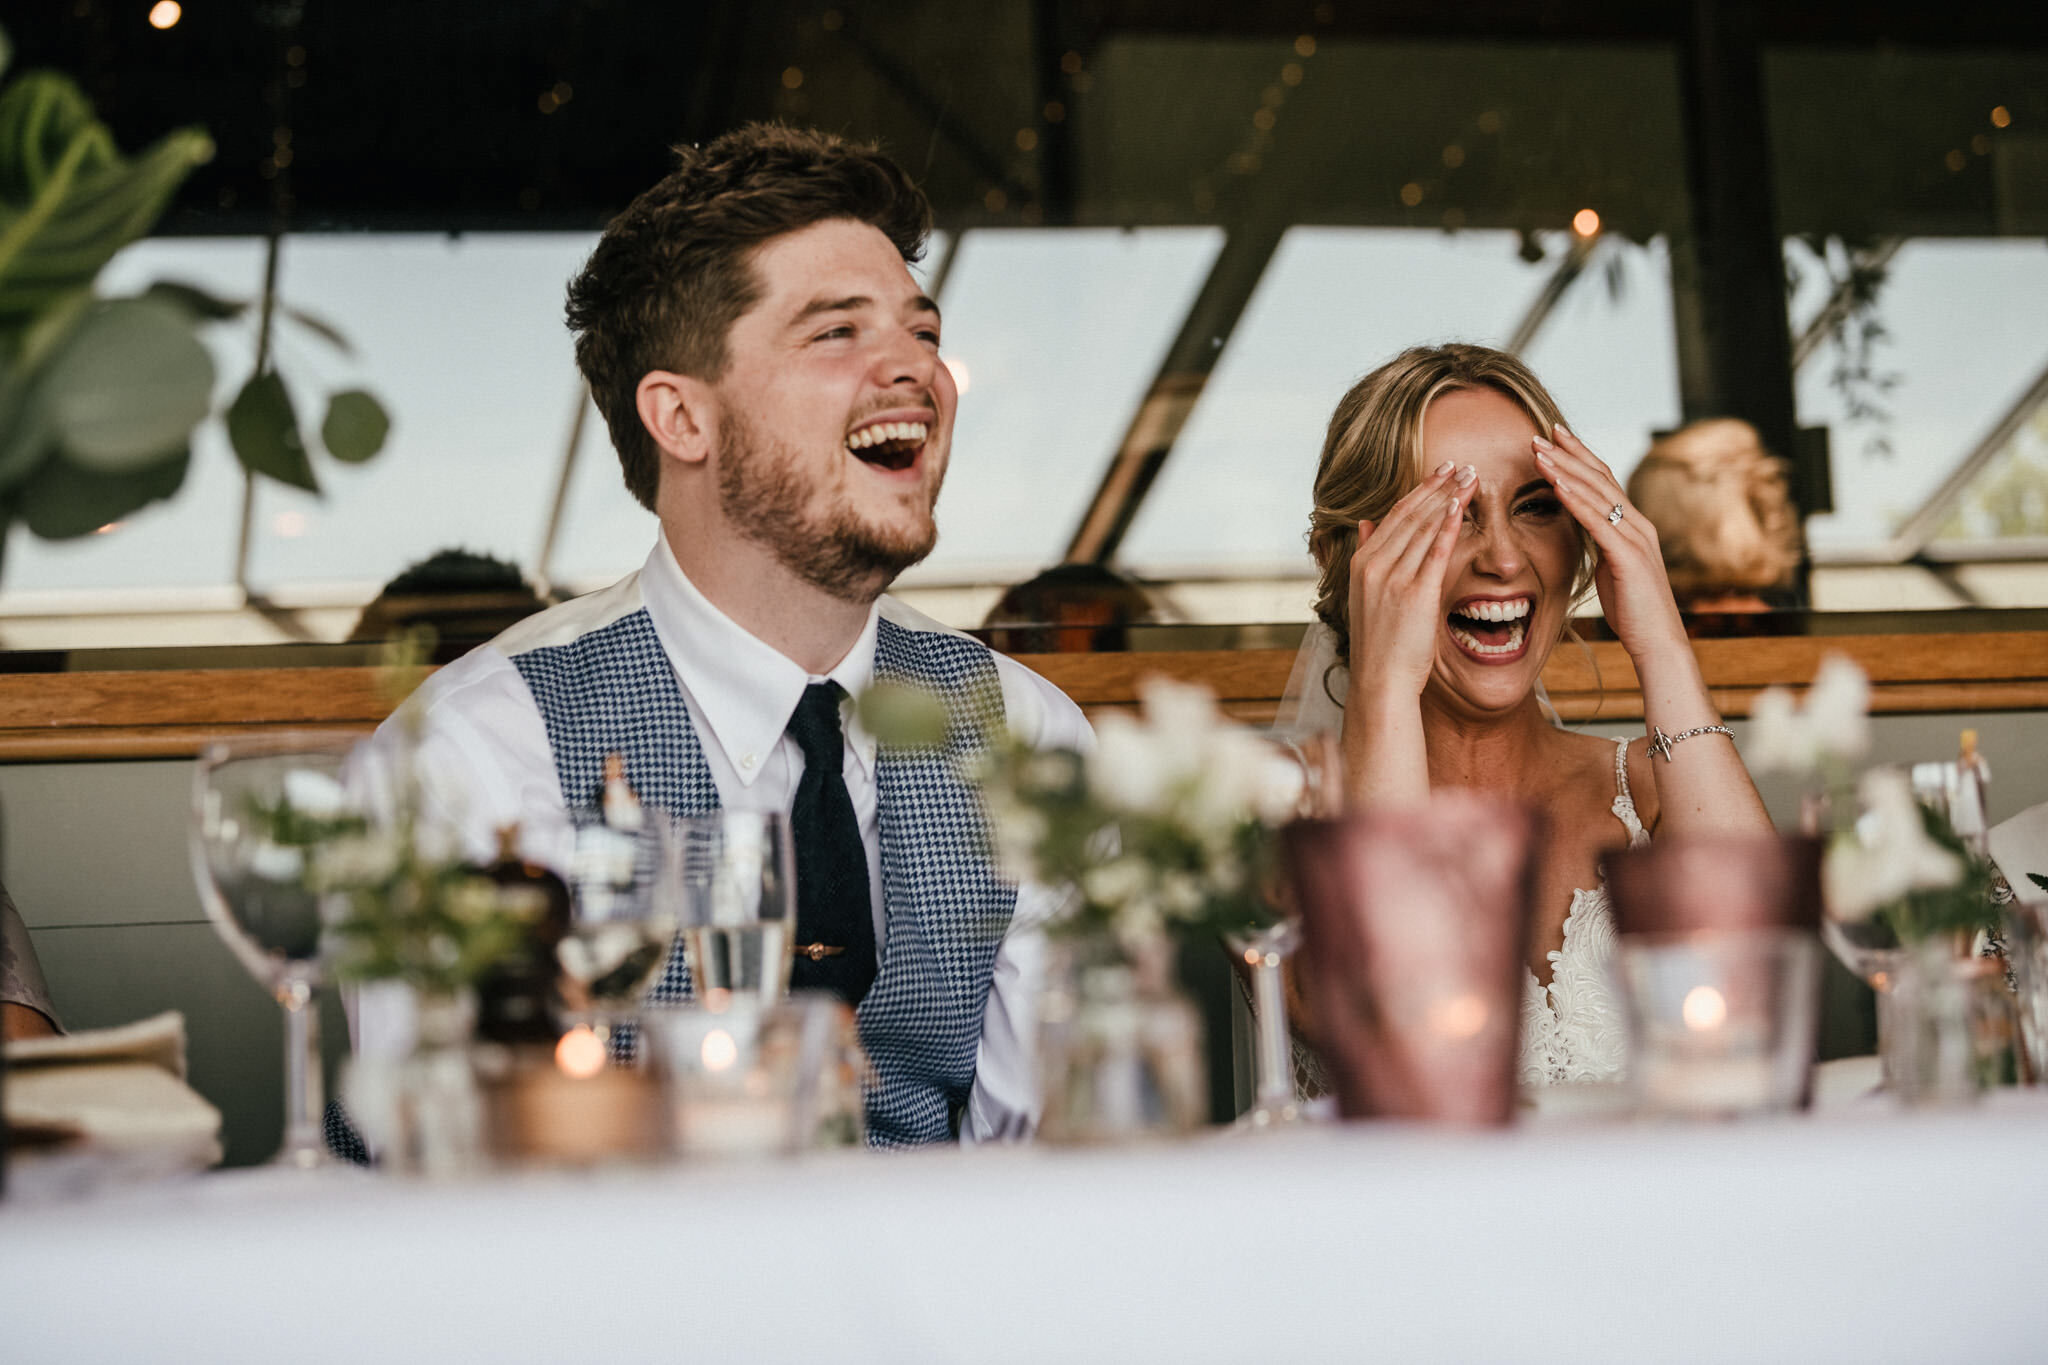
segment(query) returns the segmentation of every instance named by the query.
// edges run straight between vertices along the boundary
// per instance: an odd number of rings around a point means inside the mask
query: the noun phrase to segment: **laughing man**
[[[906,268],[921,255],[932,220],[927,200],[898,167],[870,147],[785,127],[753,126],[678,153],[678,166],[611,223],[567,297],[577,357],[619,455],[627,489],[659,518],[659,534],[642,568],[610,588],[536,615],[441,671],[426,688],[419,766],[482,857],[497,825],[518,821],[528,855],[564,868],[577,819],[600,802],[604,756],[623,753],[629,782],[648,804],[682,815],[723,809],[790,811],[799,846],[796,986],[834,990],[850,1001],[878,1080],[868,1094],[869,1143],[884,1146],[1028,1136],[1038,1110],[1029,1047],[1041,944],[1031,926],[1049,909],[1049,892],[1004,883],[984,858],[979,803],[947,759],[879,748],[845,703],[878,678],[935,688],[954,712],[953,758],[996,722],[1044,746],[1085,747],[1091,736],[1075,704],[1032,672],[883,595],[894,579],[934,548],[934,505],[948,464],[958,394],[940,354],[941,315]],[[686,995],[687,971],[676,954],[654,998]],[[373,747],[387,752],[400,741],[388,725]]]

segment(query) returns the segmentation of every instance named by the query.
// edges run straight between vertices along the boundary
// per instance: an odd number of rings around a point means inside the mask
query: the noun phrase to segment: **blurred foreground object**
[[[1800,521],[1789,496],[1784,462],[1763,449],[1755,428],[1740,419],[1722,418],[1695,422],[1655,443],[1627,479],[1627,496],[1655,525],[1673,593],[1685,610],[1715,612],[1762,611],[1773,606],[1763,595],[1790,589],[1800,557]]]
[[[203,1169],[221,1160],[221,1114],[185,1083],[186,1043],[183,1015],[170,1011],[124,1026],[7,1043],[6,1123],[48,1138],[30,1149],[16,1143],[11,1152],[10,1195],[36,1198],[86,1192],[106,1182],[148,1178]]]
[[[0,1036],[10,1041],[18,1038],[39,1037],[61,1032],[58,1017],[27,928],[5,887],[0,885],[0,1011],[4,1011],[4,1024],[0,1024]]]
[[[1615,909],[1619,938],[1617,966],[1630,1022],[1630,1076],[1643,1109],[1659,1115],[1708,1118],[1787,1111],[1804,1105],[1810,1093],[1818,1017],[1821,842],[1814,837],[1676,839],[1602,855],[1601,866]]]
[[[1541,816],[1520,806],[1467,792],[1438,794],[1417,809],[1294,823],[1281,832],[1287,863],[1300,899],[1305,941],[1298,965],[1344,1118],[1419,1118],[1494,1126],[1509,1123],[1515,1107],[1518,1035],[1534,854],[1542,827]]]

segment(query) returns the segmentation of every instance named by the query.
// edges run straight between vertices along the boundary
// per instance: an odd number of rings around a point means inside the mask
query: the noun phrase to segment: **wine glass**
[[[678,925],[674,897],[654,894],[661,877],[642,864],[650,850],[665,858],[659,823],[651,842],[635,832],[594,823],[578,830],[569,879],[572,902],[569,928],[556,945],[563,1022],[573,1030],[589,1030],[623,1056],[631,1046],[630,1026],[638,1019],[646,994],[662,976],[674,950]]]
[[[1299,920],[1288,915],[1269,924],[1226,934],[1227,945],[1248,966],[1251,978],[1254,1021],[1255,1098],[1238,1122],[1239,1127],[1257,1130],[1295,1123],[1305,1116],[1295,1091],[1292,1043],[1285,1003],[1283,964],[1300,942]]]
[[[189,848],[196,885],[210,922],[241,964],[277,1001],[285,1015],[285,1129],[272,1164],[309,1170],[329,1161],[322,1134],[323,1098],[315,991],[323,984],[321,896],[308,887],[307,865],[322,843],[362,831],[366,823],[339,779],[353,740],[346,736],[287,734],[210,745],[200,754],[194,779]]]
[[[657,901],[673,899],[697,999],[714,1005],[736,996],[751,997],[766,1007],[788,996],[794,950],[796,901],[793,840],[788,818],[780,813],[718,811],[707,815],[677,818],[659,827],[664,843],[663,872],[656,889]]]

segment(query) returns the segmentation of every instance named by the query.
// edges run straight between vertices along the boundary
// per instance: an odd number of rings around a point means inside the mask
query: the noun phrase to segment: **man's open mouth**
[[[884,421],[869,424],[854,431],[845,439],[847,451],[863,462],[882,469],[899,472],[913,467],[930,431],[927,423],[920,421]]]
[[[1480,657],[1516,655],[1522,650],[1533,603],[1528,596],[1503,599],[1470,598],[1462,601],[1447,614],[1447,627],[1454,641],[1467,652]]]

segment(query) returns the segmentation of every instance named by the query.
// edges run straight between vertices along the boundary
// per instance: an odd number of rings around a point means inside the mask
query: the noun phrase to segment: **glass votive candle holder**
[[[1622,937],[1614,961],[1629,1021],[1630,1076],[1642,1111],[1655,1115],[1692,1118],[1725,1118],[1788,1111],[1802,1106],[1808,1094],[1816,1037],[1820,958],[1818,941],[1807,932],[1785,929],[1751,929]]]
[[[642,1022],[665,1094],[672,1147],[686,1156],[760,1156],[828,1146],[855,1145],[864,1139],[863,1088],[868,1075],[851,1012],[835,995],[805,991],[770,1005],[750,995],[727,994],[715,1001],[649,1010]]]

